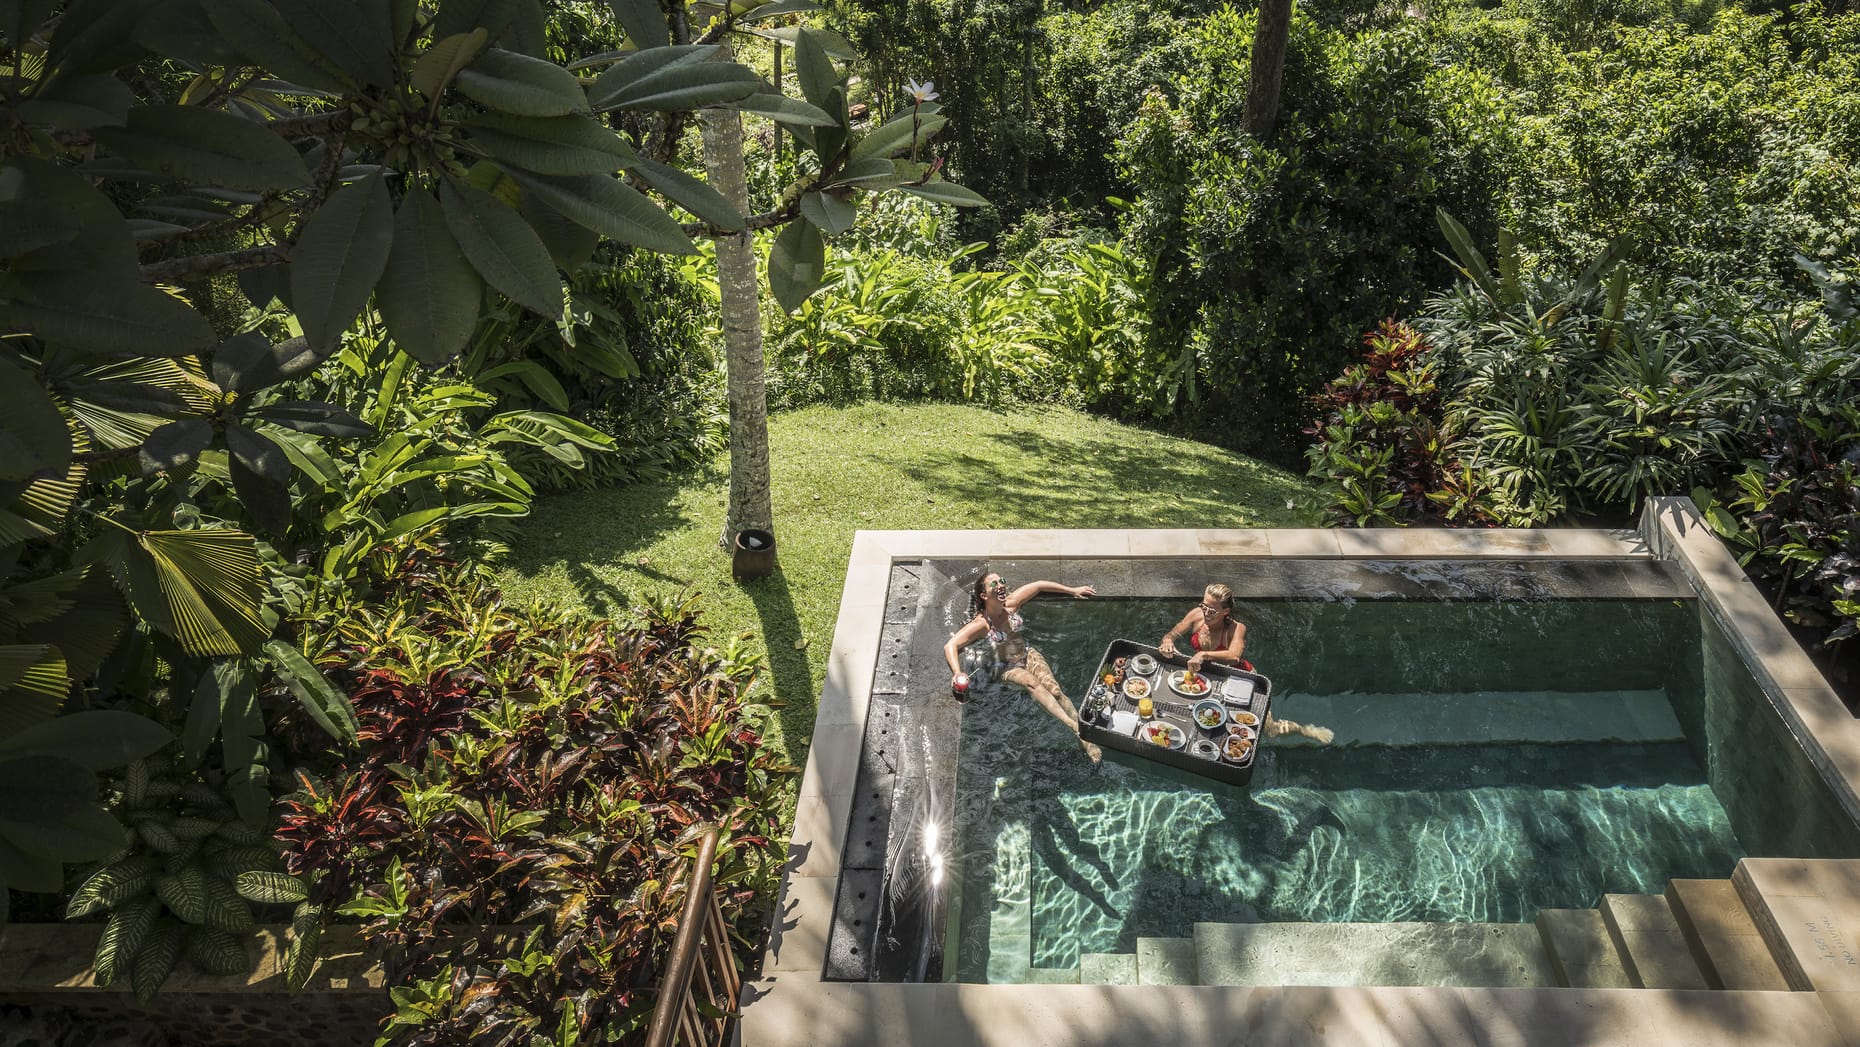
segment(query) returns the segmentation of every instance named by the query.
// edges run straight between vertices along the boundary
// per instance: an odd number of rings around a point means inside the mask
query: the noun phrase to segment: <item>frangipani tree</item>
[[[914,158],[938,121],[930,107],[859,138],[852,131],[831,38],[799,26],[780,29],[803,57],[803,99],[783,98],[726,50],[736,25],[809,9],[790,0],[715,8],[613,0],[630,46],[563,64],[548,57],[546,6],[528,0],[0,0],[0,735],[0,884],[56,891],[65,865],[181,845],[145,829],[126,829],[97,804],[97,771],[138,761],[179,735],[191,766],[215,752],[240,816],[256,827],[266,816],[264,721],[253,685],[261,669],[286,681],[309,719],[344,741],[355,731],[347,703],[275,629],[291,598],[279,589],[271,541],[298,524],[302,489],[324,483],[350,441],[375,439],[376,427],[330,403],[292,399],[289,391],[366,319],[414,360],[440,367],[469,342],[494,295],[553,319],[563,315],[564,279],[606,238],[660,252],[692,252],[694,235],[731,239],[788,222],[771,258],[772,290],[790,308],[819,283],[826,234],[849,227],[860,191],[895,187],[960,204],[980,201]],[[168,875],[160,908],[113,913],[98,970],[135,970],[138,990],[154,991],[180,952],[231,962],[199,878]],[[742,164],[726,125],[743,111],[780,121],[813,146],[819,166],[768,211],[750,216],[727,171]],[[521,511],[520,477],[480,472],[470,502],[384,509],[385,499],[352,506],[362,543],[392,539],[438,517]],[[166,726],[126,712],[59,716],[70,691],[114,663],[117,689],[157,689],[181,709]],[[717,186],[671,164],[693,111],[721,111]],[[744,383],[743,432],[761,432],[759,325],[732,325],[732,384]],[[285,317],[286,338],[250,328],[241,299]],[[755,297],[755,269],[738,265],[724,279],[728,302]],[[433,459],[394,474],[397,484],[463,467]],[[204,515],[197,499],[209,488],[229,510]],[[292,974],[307,975],[313,947],[294,949]],[[276,884],[254,889],[260,901],[288,897]]]

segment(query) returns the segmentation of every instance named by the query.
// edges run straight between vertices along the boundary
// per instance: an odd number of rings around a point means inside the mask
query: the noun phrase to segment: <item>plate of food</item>
[[[1123,685],[1123,692],[1133,700],[1140,700],[1151,695],[1151,686],[1149,682],[1143,679],[1135,677],[1127,677]]]
[[[1192,712],[1193,718],[1200,727],[1209,730],[1219,729],[1227,719],[1228,713],[1224,705],[1217,700],[1205,699],[1194,704]]]
[[[1168,679],[1169,687],[1177,693],[1186,697],[1198,697],[1208,694],[1212,689],[1212,684],[1206,675],[1183,670],[1170,673]]]
[[[1233,722],[1237,725],[1253,728],[1257,728],[1259,724],[1259,717],[1251,711],[1239,710],[1232,710],[1229,714]]]
[[[1153,721],[1139,726],[1135,735],[1140,739],[1170,749],[1182,749],[1187,743],[1186,731],[1176,725],[1162,721]]]
[[[1254,742],[1252,738],[1247,735],[1235,734],[1228,737],[1221,754],[1229,763],[1242,764],[1248,762],[1251,758]]]

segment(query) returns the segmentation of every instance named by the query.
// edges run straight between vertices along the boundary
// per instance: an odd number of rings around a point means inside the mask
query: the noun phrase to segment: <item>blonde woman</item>
[[[1078,718],[1076,707],[1064,693],[1042,653],[1025,643],[1020,606],[1043,592],[1064,593],[1081,600],[1097,594],[1091,585],[1073,587],[1047,580],[1033,581],[1010,591],[1007,581],[995,572],[984,572],[972,592],[976,615],[948,639],[943,650],[952,675],[952,689],[960,695],[968,690],[968,677],[961,671],[960,650],[984,637],[989,641],[1000,678],[1026,690],[1041,707],[1077,734]],[[1098,745],[1081,740],[1081,745],[1094,764],[1102,759],[1102,751]]]
[[[1178,637],[1185,639],[1189,649],[1195,652],[1187,658],[1187,669],[1198,672],[1209,660],[1251,671],[1254,665],[1244,658],[1246,626],[1232,617],[1234,599],[1230,588],[1226,584],[1216,583],[1206,587],[1201,602],[1161,639],[1158,647],[1167,656],[1180,656]],[[1335,735],[1331,729],[1278,719],[1269,715],[1262,726],[1263,736],[1277,737],[1292,733],[1301,734],[1322,744],[1329,744]]]

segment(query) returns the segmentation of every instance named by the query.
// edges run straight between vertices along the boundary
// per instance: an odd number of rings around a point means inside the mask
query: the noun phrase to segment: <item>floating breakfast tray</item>
[[[1080,707],[1079,735],[1085,741],[1234,785],[1249,784],[1270,702],[1271,682],[1263,674],[1209,662],[1196,674],[1207,682],[1207,691],[1183,690],[1179,683],[1187,661],[1187,655],[1165,656],[1154,646],[1124,639],[1113,640],[1092,675]],[[1237,761],[1224,757],[1232,717],[1245,713],[1255,718],[1253,741],[1245,757]],[[1102,680],[1120,658],[1131,660],[1147,654],[1158,663],[1153,673],[1139,674],[1130,670],[1127,660],[1125,680],[1142,680],[1146,687],[1106,687]],[[1215,728],[1204,728],[1195,716],[1195,705],[1205,701],[1218,702],[1228,717]],[[1137,718],[1138,698],[1128,692],[1147,690],[1155,715],[1147,721]],[[1165,731],[1154,724],[1165,724],[1171,742],[1181,739],[1179,748],[1149,740],[1151,735],[1161,738]]]

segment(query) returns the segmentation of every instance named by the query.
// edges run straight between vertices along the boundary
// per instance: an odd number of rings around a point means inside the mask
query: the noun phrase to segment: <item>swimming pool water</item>
[[[1114,753],[1093,767],[1072,734],[1014,687],[982,687],[964,713],[954,809],[957,894],[946,971],[971,982],[1024,976],[1024,968],[1077,968],[1081,953],[1133,953],[1138,937],[1190,937],[1194,922],[1530,922],[1541,908],[1591,908],[1603,893],[1659,893],[1672,877],[1725,877],[1745,853],[1860,854],[1854,828],[1767,720],[1723,707],[1754,686],[1692,601],[1541,601],[1537,602],[1265,601],[1237,605],[1236,616],[1249,624],[1248,654],[1275,683],[1275,715],[1337,729],[1339,745],[1267,744],[1249,788],[1235,788]],[[1037,601],[1025,610],[1029,636],[1076,700],[1110,638],[1153,640],[1181,615],[1182,601]],[[1771,788],[1787,786],[1793,798],[1780,803]]]

